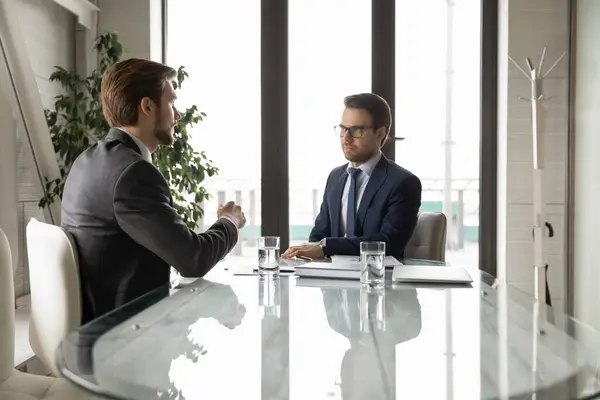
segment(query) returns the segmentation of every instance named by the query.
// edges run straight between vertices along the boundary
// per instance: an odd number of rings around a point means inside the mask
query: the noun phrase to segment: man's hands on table
[[[319,259],[324,257],[324,253],[322,248],[319,243],[307,243],[297,246],[292,246],[285,251],[281,256],[286,259],[290,259],[294,257],[307,257],[311,259]]]

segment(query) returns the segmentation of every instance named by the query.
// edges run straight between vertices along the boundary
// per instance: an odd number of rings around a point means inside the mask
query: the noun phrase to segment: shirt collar
[[[367,161],[360,166],[358,168],[368,176],[370,177],[376,166],[380,160],[382,156],[382,154],[380,150],[379,152]],[[349,162],[346,171],[348,174],[350,173],[349,168],[352,168],[350,163]]]
[[[151,153],[148,147],[138,138],[125,130],[121,128],[117,128],[124,132],[128,134],[134,141],[140,150],[143,159],[151,163],[152,163],[152,158]]]

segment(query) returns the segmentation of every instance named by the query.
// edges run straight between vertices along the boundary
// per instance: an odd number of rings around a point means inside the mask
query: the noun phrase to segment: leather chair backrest
[[[424,259],[438,261],[445,261],[446,234],[447,224],[446,216],[442,213],[438,212],[420,212],[418,215],[418,221],[412,236],[407,245],[404,254],[406,258]]]
[[[81,326],[81,295],[78,264],[76,248],[72,239],[63,229],[57,226],[44,223],[32,218],[26,228],[31,297],[31,310],[29,336],[31,346],[36,355],[55,376],[59,376],[55,355],[57,347],[66,335]]]

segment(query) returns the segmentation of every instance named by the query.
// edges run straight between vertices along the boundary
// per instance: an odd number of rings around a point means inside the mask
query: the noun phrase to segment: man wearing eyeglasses
[[[421,182],[415,175],[388,159],[382,154],[381,149],[388,137],[391,125],[391,110],[387,102],[380,96],[370,93],[362,93],[349,96],[344,99],[344,107],[341,123],[335,128],[340,137],[341,146],[348,163],[334,169],[328,177],[321,207],[310,235],[308,244],[290,247],[282,256],[286,258],[299,257],[320,258],[333,255],[359,255],[361,241],[381,241],[386,243],[386,253],[399,259],[403,258],[405,247],[411,237],[417,221],[417,216],[421,203]]]

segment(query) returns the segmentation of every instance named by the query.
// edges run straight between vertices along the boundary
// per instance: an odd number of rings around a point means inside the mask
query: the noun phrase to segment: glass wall
[[[231,200],[242,205],[247,218],[247,226],[242,232],[243,238],[229,256],[256,256],[256,236],[260,233],[261,165],[261,93],[260,0],[215,1],[211,0],[196,0],[192,2],[170,1],[168,11],[168,30],[167,63],[172,66],[184,65],[189,75],[178,95],[177,107],[188,107],[194,104],[207,115],[204,120],[193,128],[192,144],[197,151],[205,151],[207,155],[219,169],[218,175],[207,179],[202,183],[213,197],[205,205],[205,215],[200,229],[207,229],[217,218],[216,211],[219,203]]]
[[[423,183],[423,210],[444,211],[448,216],[447,261],[477,268],[479,253],[479,154],[480,132],[481,2],[468,0],[422,2],[399,0],[395,3],[396,48],[395,75],[395,135],[405,139],[396,141],[395,162],[416,174]],[[242,204],[248,219],[242,241],[229,257],[255,257],[255,239],[261,232],[261,130],[261,0],[225,2],[198,0],[190,2],[168,1],[167,63],[174,66],[185,65],[190,76],[180,94],[179,106],[197,105],[207,116],[193,131],[193,146],[204,151],[220,170],[218,176],[203,181],[213,198],[205,204],[205,215],[201,229],[207,228],[216,218],[218,202],[233,200]],[[290,245],[306,241],[321,202],[327,177],[331,170],[345,162],[333,126],[339,123],[344,97],[353,93],[372,91],[372,56],[372,37],[378,25],[372,23],[372,1],[317,0],[288,0],[289,135],[289,215],[277,217],[289,223]],[[264,155],[282,164],[286,157]]]
[[[327,178],[332,169],[347,162],[341,150],[339,136],[334,133],[334,126],[340,123],[344,97],[354,93],[369,92],[371,88],[371,0],[358,0],[350,2],[343,0],[289,0],[289,107],[290,241],[292,245],[306,242],[321,203]],[[339,29],[340,24],[354,29],[352,36],[346,29]]]
[[[422,211],[443,211],[448,219],[446,261],[478,268],[479,218],[479,178],[481,31],[481,2],[471,0],[456,0],[451,2],[443,0],[427,1],[397,0],[396,5],[396,108],[395,113],[396,137],[406,138],[396,142],[396,162],[416,174],[423,183]]]

